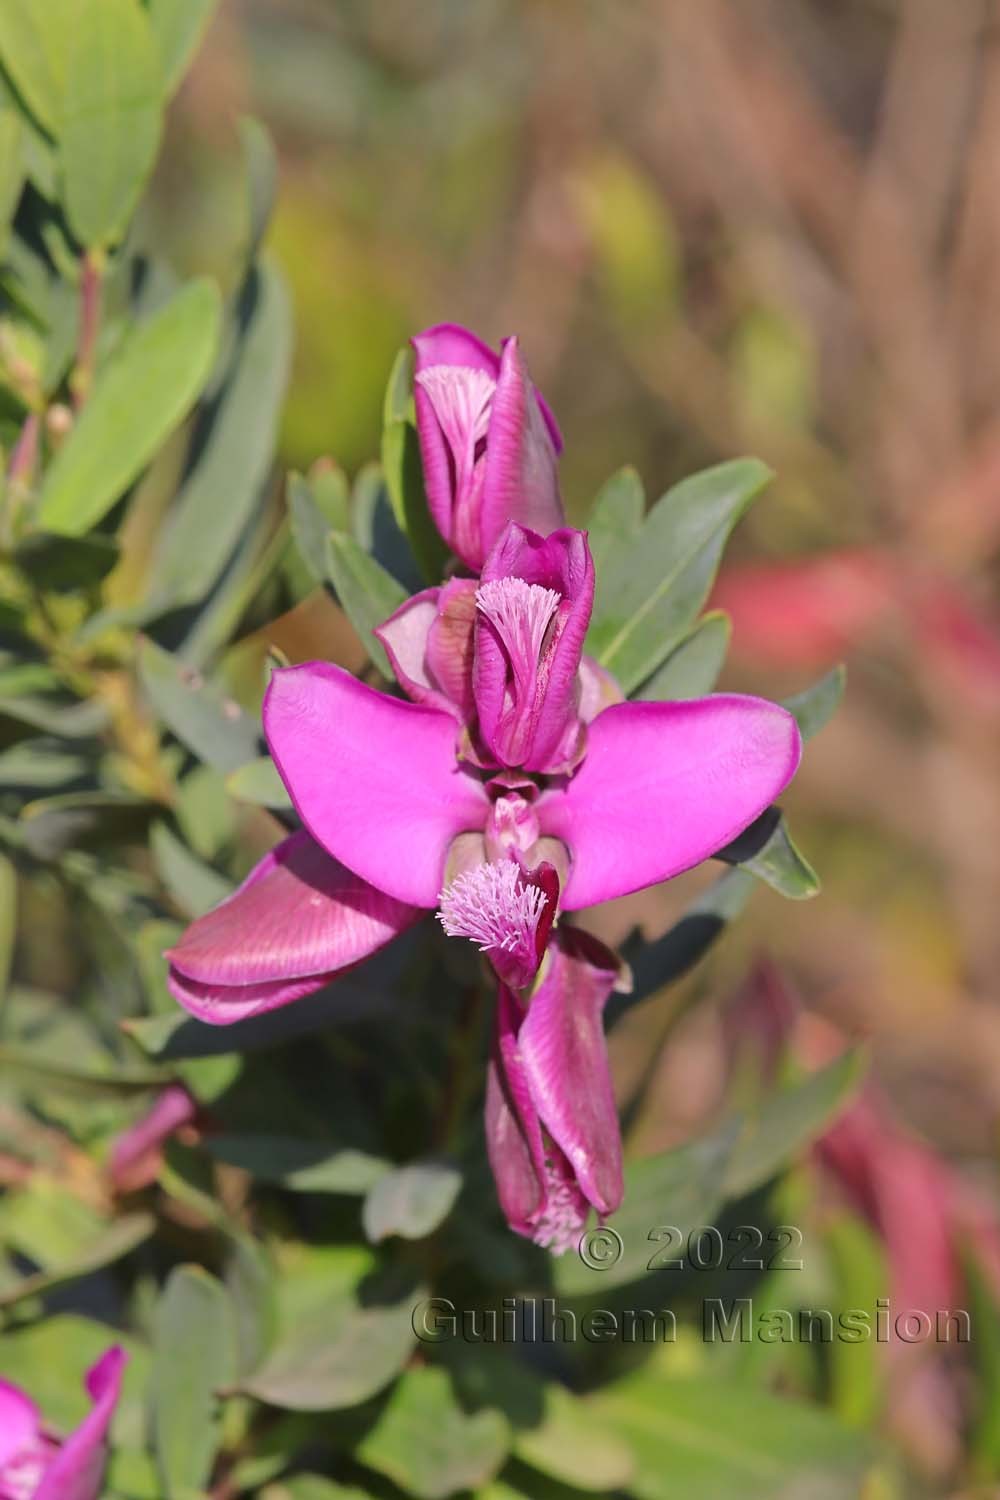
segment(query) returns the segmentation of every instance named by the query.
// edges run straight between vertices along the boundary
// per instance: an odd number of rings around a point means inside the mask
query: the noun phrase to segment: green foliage
[[[642,518],[641,491],[630,473],[602,491],[593,527],[600,533],[595,552],[598,583],[588,640],[588,648],[630,694],[642,684],[690,631],[710,589],[729,533],[771,476],[758,461],[746,459],[724,464],[677,484]]]

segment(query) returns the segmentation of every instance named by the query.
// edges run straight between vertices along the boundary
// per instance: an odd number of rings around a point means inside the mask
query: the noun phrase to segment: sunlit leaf
[[[674,486],[651,510],[640,529],[630,536],[629,520],[634,513],[634,498],[626,502],[624,534],[607,551],[602,581],[587,640],[588,648],[629,693],[646,679],[688,632],[709,591],[728,535],[770,477],[770,470],[756,460],[740,459],[717,465]]]
[[[103,246],[121,235],[155,159],[162,123],[161,82],[159,62],[147,15],[138,0],[78,0],[73,15],[73,42],[69,49],[59,129],[64,200],[70,224],[79,241],[88,247]]]
[[[181,78],[204,32],[217,0],[146,0],[150,23],[159,53],[161,73],[167,92],[172,92]]]
[[[19,92],[35,116],[50,134],[56,135],[60,124],[68,63],[76,34],[77,0],[49,0],[42,6],[35,0],[0,0],[0,58]]]
[[[208,376],[218,336],[219,298],[210,283],[198,280],[188,284],[147,321],[133,329],[109,363],[99,371],[92,392],[73,429],[47,471],[36,518],[43,528],[69,536],[80,536],[91,528],[126,490],[193,403]]]
[[[731,624],[728,616],[720,612],[713,612],[704,616],[693,630],[672,652],[636,695],[638,699],[660,701],[692,699],[711,693],[724,663],[731,635]]]

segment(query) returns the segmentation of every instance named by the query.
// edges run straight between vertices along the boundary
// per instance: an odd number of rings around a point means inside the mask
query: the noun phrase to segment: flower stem
[[[74,406],[78,411],[90,394],[96,361],[96,350],[101,321],[104,268],[104,256],[100,251],[90,250],[84,254],[80,287],[80,313],[76,363],[71,380]]]

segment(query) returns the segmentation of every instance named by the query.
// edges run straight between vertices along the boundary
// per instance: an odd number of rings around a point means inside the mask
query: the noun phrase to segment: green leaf
[[[859,1084],[868,1059],[862,1048],[847,1051],[828,1065],[810,1074],[804,1079],[767,1096],[758,1111],[748,1119],[724,1170],[723,1187],[727,1198],[741,1197],[768,1181],[808,1145],[819,1136]]]
[[[246,261],[251,264],[257,254],[271,218],[277,189],[278,162],[274,144],[266,128],[254,118],[246,117],[240,121],[240,133],[246,167],[249,231]],[[204,0],[196,0],[196,3],[204,4]]]
[[[341,1193],[353,1195],[364,1194],[391,1170],[389,1162],[360,1150],[336,1146],[327,1141],[298,1139],[294,1137],[254,1132],[250,1134],[216,1133],[206,1139],[206,1147],[214,1158],[245,1170],[258,1180],[303,1193]]]
[[[145,799],[115,792],[80,791],[64,793],[31,802],[22,809],[20,827],[25,846],[40,860],[56,860],[70,849],[102,847],[112,843],[125,844],[145,843],[149,823],[156,810],[154,805]]]
[[[123,1094],[145,1093],[163,1086],[167,1079],[163,1074],[147,1069],[114,1066],[109,1058],[104,1067],[89,1067],[82,1063],[53,1057],[40,1047],[3,1044],[0,1048],[0,1062],[10,1078],[27,1079],[50,1085],[63,1093],[80,1093],[89,1097],[119,1097]]]
[[[78,537],[90,530],[125,491],[194,402],[209,373],[218,337],[219,308],[217,292],[208,281],[198,280],[187,284],[159,311],[131,332],[115,355],[98,374],[93,390],[72,432],[49,465],[36,518],[42,529]]]
[[[23,141],[25,129],[20,118],[12,109],[0,108],[0,254],[5,250],[9,228],[17,207],[25,177],[25,169],[23,161]]]
[[[647,942],[634,932],[623,947],[622,956],[631,969],[632,987],[628,993],[612,995],[604,1014],[606,1026],[611,1027],[624,1012],[684,975],[700,960],[725,929],[742,912],[753,886],[751,878],[738,869],[724,874],[692,902],[680,919],[659,938]]]
[[[47,0],[43,7],[34,0],[0,0],[0,57],[17,90],[37,119],[51,135],[57,134],[61,119],[64,90],[70,53],[76,38],[77,0]]]
[[[228,360],[218,393],[202,416],[195,437],[196,460],[172,508],[164,543],[156,564],[155,604],[196,603],[211,589],[238,544],[258,506],[271,472],[278,420],[288,378],[291,349],[291,312],[284,281],[274,267],[256,267],[249,276],[238,306],[239,331]]]
[[[288,476],[287,499],[292,534],[301,557],[314,582],[322,583],[327,579],[326,546],[330,531],[346,531],[350,524],[349,491],[346,478],[340,468],[334,468],[315,472],[308,477],[293,472]]]
[[[628,1490],[639,1500],[730,1500],[736,1495],[791,1496],[822,1495],[823,1500],[856,1500],[876,1453],[869,1440],[846,1429],[819,1408],[718,1379],[668,1379],[641,1371],[603,1392],[594,1403],[600,1414],[633,1446],[638,1471]]]
[[[889,1285],[889,1274],[883,1245],[877,1233],[853,1214],[837,1212],[824,1215],[824,1245],[829,1254],[836,1280],[836,1306],[844,1309],[874,1307]],[[877,1423],[881,1408],[884,1367],[879,1346],[873,1339],[857,1345],[835,1338],[827,1351],[831,1405],[842,1421],[851,1426],[873,1428]],[[782,1287],[781,1304],[785,1301]]]
[[[15,549],[14,560],[19,569],[43,592],[69,592],[90,590],[96,587],[118,562],[119,548],[114,539],[98,533],[77,537],[72,537],[44,532],[34,532],[25,537]]]
[[[227,1293],[218,1281],[197,1265],[181,1265],[172,1271],[157,1309],[151,1387],[151,1436],[158,1469],[167,1497],[202,1490],[208,1483],[221,1437],[221,1404],[217,1393],[236,1377],[236,1342],[233,1310]]]
[[[711,693],[724,663],[731,635],[731,623],[728,616],[721,612],[711,612],[702,618],[691,633],[678,645],[636,695],[637,699],[649,701],[674,701],[696,698]]]
[[[708,594],[728,535],[770,477],[770,471],[755,459],[733,460],[693,476],[673,487],[653,508],[636,535],[615,545],[606,560],[586,647],[614,675],[627,695],[647,679],[689,630]]]
[[[10,1307],[25,1299],[42,1295],[57,1287],[89,1275],[119,1260],[149,1238],[155,1228],[155,1221],[150,1214],[138,1213],[120,1218],[77,1250],[74,1255],[63,1262],[50,1265],[42,1270],[22,1277],[12,1284],[0,1283],[0,1308]]]
[[[137,0],[77,0],[73,21],[73,40],[68,56],[60,128],[60,154],[66,212],[75,235],[87,247],[105,246],[121,236],[155,160],[162,126],[161,83],[158,58],[147,15]]]
[[[362,1222],[368,1241],[376,1243],[392,1235],[408,1239],[421,1239],[433,1232],[450,1213],[462,1185],[461,1172],[444,1162],[415,1162],[381,1175],[369,1191],[362,1209]]]
[[[63,749],[54,739],[35,738],[24,741],[0,752],[0,788],[13,787],[33,792],[55,789],[82,778],[91,770],[90,758]]]
[[[159,876],[174,902],[187,917],[195,918],[210,910],[233,892],[233,884],[201,860],[178,838],[167,824],[161,821],[153,826],[150,836],[150,847]]]
[[[572,1394],[562,1386],[551,1384],[544,1387],[544,1408],[540,1423],[515,1431],[514,1452],[519,1459],[554,1479],[581,1489],[605,1494],[627,1488],[634,1470],[634,1461],[630,1447],[597,1416],[590,1402]]]
[[[643,483],[637,471],[632,466],[625,466],[608,479],[596,496],[588,521],[588,537],[595,570],[595,611],[600,619],[607,613],[610,601],[606,581],[618,560],[629,553],[641,529],[646,505]]]
[[[177,660],[149,639],[142,643],[139,666],[142,685],[159,717],[182,744],[207,764],[225,772],[234,770],[257,756],[260,740],[259,726],[233,700],[225,697],[206,682],[201,675]]]
[[[795,718],[804,740],[810,739],[822,730],[832,717],[841,702],[846,685],[846,668],[842,665],[835,668],[812,686],[798,694],[783,700],[783,705]]]
[[[147,0],[149,20],[160,58],[160,68],[167,94],[171,93],[180,81],[200,41],[217,0]]]
[[[328,573],[340,601],[372,660],[387,680],[394,680],[385,651],[371,631],[381,624],[408,598],[406,590],[347,533],[335,532],[328,537],[326,551]]]
[[[233,771],[226,779],[226,790],[235,798],[256,805],[276,810],[286,810],[292,807],[291,799],[274,763],[268,755],[257,759]]]
[[[408,1371],[398,1382],[375,1423],[365,1435],[356,1452],[362,1462],[391,1479],[403,1489],[421,1500],[442,1500],[456,1492],[480,1486],[493,1477],[504,1460],[509,1446],[509,1429],[501,1412],[487,1408],[469,1415],[455,1401],[447,1375],[438,1368],[419,1368]]]
[[[242,1389],[257,1398],[291,1410],[316,1411],[353,1406],[366,1400],[387,1385],[407,1362],[415,1342],[412,1320],[413,1308],[422,1295],[415,1291],[398,1302],[360,1306],[353,1298],[334,1295],[322,1306],[311,1310],[307,1322],[280,1338],[262,1366],[242,1383]]]
[[[684,1232],[709,1222],[723,1200],[722,1177],[734,1145],[737,1126],[728,1120],[718,1131],[688,1145],[627,1164],[623,1205],[608,1221],[610,1228],[620,1239],[620,1247],[610,1242],[608,1254],[596,1268],[581,1254],[570,1252],[558,1259],[554,1266],[554,1285],[562,1296],[595,1295],[642,1278],[662,1246],[650,1238],[650,1232],[666,1218]],[[600,1241],[602,1253],[607,1242]]]
[[[717,858],[750,873],[789,899],[798,900],[810,899],[820,891],[819,878],[792,841],[783,816],[775,806],[763,814],[729,845],[717,854]]]
[[[391,503],[398,525],[408,538],[424,578],[435,583],[442,575],[449,552],[431,518],[424,489],[422,464],[414,419],[412,397],[413,351],[407,346],[399,352],[393,365],[385,395],[381,449],[381,462]]]

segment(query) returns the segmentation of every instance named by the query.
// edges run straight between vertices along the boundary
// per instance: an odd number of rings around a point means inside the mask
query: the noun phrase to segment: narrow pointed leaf
[[[160,718],[182,744],[205,763],[225,772],[234,770],[257,756],[261,741],[259,726],[232,700],[226,698],[196,673],[151,641],[143,642],[140,659],[140,676],[143,687]]]
[[[239,327],[216,398],[202,414],[195,440],[197,457],[176,500],[155,572],[155,599],[171,606],[199,601],[214,584],[236,548],[255,512],[270,474],[279,415],[290,369],[291,311],[284,282],[275,268],[257,267],[246,282],[237,311]]]
[[[372,635],[374,628],[384,622],[408,596],[405,589],[348,534],[339,532],[328,537],[326,553],[328,573],[340,601],[372,660],[387,680],[394,680],[383,646]]]
[[[642,700],[681,700],[704,696],[713,690],[724,663],[731,635],[731,624],[728,616],[720,612],[713,612],[703,617],[694,629],[674,650],[635,696]]]
[[[821,731],[832,717],[841,702],[846,685],[846,668],[842,665],[835,668],[806,690],[782,701],[783,705],[795,716],[804,740],[808,740]]]
[[[783,816],[777,807],[768,809],[732,843],[718,853],[717,858],[753,875],[789,899],[798,900],[810,899],[820,891],[819,878],[792,841]]]
[[[861,1048],[846,1052],[825,1067],[768,1096],[756,1113],[747,1120],[723,1173],[723,1189],[727,1199],[741,1197],[766,1182],[799,1155],[828,1125],[857,1087],[867,1064],[867,1055]]]
[[[730,531],[770,477],[770,470],[755,460],[743,459],[721,464],[677,484],[655,505],[629,545],[615,548],[606,564],[586,646],[615,677],[627,694],[645,680],[689,631],[706,598]]]

